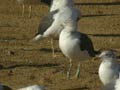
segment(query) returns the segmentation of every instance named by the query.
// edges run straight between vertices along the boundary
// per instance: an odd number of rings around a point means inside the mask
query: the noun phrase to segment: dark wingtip
[[[41,2],[49,6],[51,6],[52,0],[40,0]]]

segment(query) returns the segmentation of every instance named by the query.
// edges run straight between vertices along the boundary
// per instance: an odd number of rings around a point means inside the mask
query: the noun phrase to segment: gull
[[[101,62],[102,61],[99,67],[99,72],[98,70],[99,76],[99,77],[101,81],[103,84],[103,85],[107,85],[111,83],[116,81],[116,79],[118,79],[120,71],[120,67],[118,63],[117,62],[117,58],[115,54],[115,51],[111,50],[105,50],[97,57],[101,58]]]
[[[5,85],[0,85],[0,90],[14,90],[9,87]]]
[[[78,61],[85,59],[86,59],[92,56],[93,58],[97,52],[93,50],[95,49],[94,48],[91,40],[86,34],[81,33],[77,31],[77,25],[74,21],[68,20],[70,21],[66,21],[62,24],[64,28],[61,32],[59,39],[59,46],[62,52],[69,60],[70,64],[67,74],[67,78],[70,79],[70,75],[72,64],[73,59],[75,62],[75,60]],[[80,63],[78,63],[78,69],[77,67],[76,77],[79,77],[80,69],[79,70],[80,66]]]
[[[61,26],[61,22],[62,23],[67,20],[69,19],[73,19],[71,20],[75,21],[75,23],[79,20],[80,16],[80,12],[74,7],[74,4],[72,0],[53,0],[51,3],[50,7],[50,11],[47,15],[43,17],[40,24],[38,28],[38,32],[32,40],[32,41],[36,41],[40,40],[45,37],[49,37],[51,38],[52,52],[53,57],[55,57],[54,53],[53,40],[54,37],[59,37],[61,30],[62,32],[63,27]]]
[[[20,90],[47,90],[47,88],[43,86],[35,85],[30,85],[32,86],[28,86],[23,88],[17,89]]]

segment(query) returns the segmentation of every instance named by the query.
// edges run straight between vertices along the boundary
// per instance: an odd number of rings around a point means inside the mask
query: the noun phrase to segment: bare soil
[[[20,4],[19,4],[14,0],[0,0],[0,83],[6,85],[10,86],[13,90],[17,90],[19,88],[30,85],[37,84],[46,86],[49,90],[101,90],[102,84],[99,79],[98,74],[98,69],[100,62],[100,60],[95,60],[91,59],[81,62],[81,74],[79,79],[74,78],[75,70],[77,66],[77,62],[74,62],[74,66],[72,71],[72,79],[68,80],[67,81],[66,74],[66,70],[67,72],[69,62],[68,61],[63,55],[60,51],[58,45],[58,40],[54,40],[55,44],[55,53],[60,56],[55,57],[57,58],[52,58],[51,48],[49,39],[45,39],[40,42],[36,43],[29,43],[29,40],[32,39],[37,31],[38,26],[42,17],[43,16],[47,13],[48,9],[48,7],[42,4],[37,4],[33,5],[33,9],[32,16],[30,19],[28,16],[28,9],[26,5],[25,17],[21,17],[21,12],[22,9]],[[111,48],[120,51],[120,1],[118,0],[83,0],[74,0],[77,8],[82,12],[82,17],[78,24],[79,28],[79,31],[88,34],[92,40],[95,48],[97,50],[101,48]]]

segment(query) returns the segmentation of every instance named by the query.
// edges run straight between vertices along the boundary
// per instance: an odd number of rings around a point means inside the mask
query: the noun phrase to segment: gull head
[[[98,57],[104,60],[105,59],[107,59],[112,60],[116,58],[115,52],[117,51],[114,50],[104,50],[106,51],[102,51],[102,52]]]

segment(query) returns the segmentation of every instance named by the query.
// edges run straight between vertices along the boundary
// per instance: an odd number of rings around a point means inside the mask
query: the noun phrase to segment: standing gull
[[[68,79],[70,78],[70,74],[72,65],[72,61],[74,60],[78,60],[79,61],[83,59],[87,58],[91,56],[95,56],[96,52],[94,50],[92,42],[89,37],[85,34],[81,33],[77,31],[77,24],[73,21],[69,20],[71,21],[67,21],[62,24],[64,28],[61,32],[59,39],[59,46],[64,55],[69,59],[70,63],[69,69],[67,73],[67,77]],[[79,71],[80,73],[79,67],[80,69],[80,64],[79,62],[78,67],[76,74],[76,77],[79,77]]]
[[[41,21],[40,26],[39,24],[38,32],[33,40],[33,41],[37,41],[41,39],[42,38],[47,37],[51,37],[52,51],[53,57],[55,56],[54,54],[53,41],[53,37],[58,37],[60,33],[63,28],[61,25],[61,23],[62,23],[67,20],[70,19],[74,21],[75,21],[76,25],[79,18],[79,14],[80,15],[78,10],[74,8],[74,5],[72,0],[53,0],[52,2],[51,0],[50,12],[44,17],[43,18]]]
[[[120,67],[119,64],[118,64],[116,59],[117,59],[115,54],[113,50],[106,50],[102,52],[99,56],[99,59],[100,57],[102,61],[100,65],[98,73],[99,73],[99,77],[101,81],[104,85],[106,85],[110,83],[116,81],[114,80],[118,79],[120,71]]]
[[[20,90],[47,90],[47,88],[43,86],[35,85],[31,85],[33,86],[28,86],[23,88],[17,89]]]

